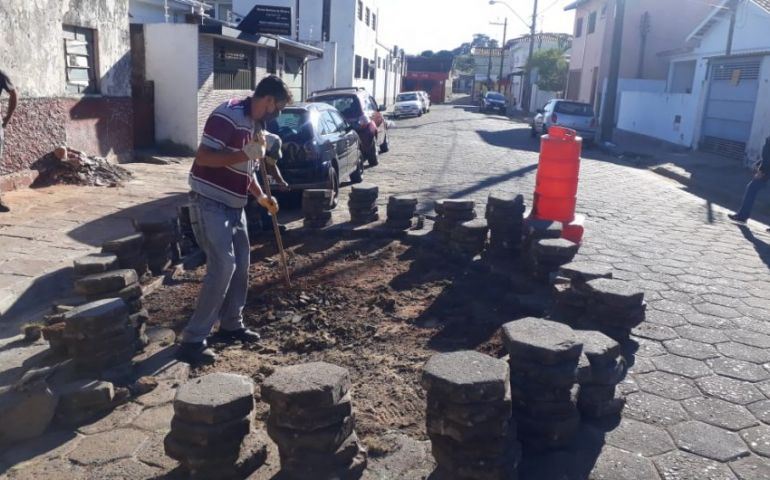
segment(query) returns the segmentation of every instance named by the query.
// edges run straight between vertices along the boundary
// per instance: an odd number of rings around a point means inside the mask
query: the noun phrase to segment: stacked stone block
[[[77,259],[73,263],[74,275],[76,279],[84,277],[89,275],[103,273],[120,268],[118,258],[115,254],[109,253],[93,253]]]
[[[399,230],[406,230],[412,228],[412,220],[415,214],[418,202],[416,198],[408,196],[391,196],[388,201],[386,226]]]
[[[92,302],[107,299],[121,299],[125,304],[129,317],[130,322],[135,328],[140,343],[146,344],[145,325],[149,315],[144,307],[143,300],[143,291],[136,271],[131,269],[120,269],[89,275],[75,280],[75,292],[84,296],[88,302]]]
[[[134,222],[135,229],[143,235],[144,241],[144,250],[147,256],[149,269],[155,275],[161,275],[171,264],[179,261],[181,257],[179,227],[177,219],[146,219]]]
[[[377,221],[379,218],[378,208],[376,204],[379,192],[378,186],[371,184],[364,183],[352,186],[348,203],[349,212],[352,223],[361,225]]]
[[[511,395],[508,366],[505,362],[474,351],[435,354],[426,364],[423,371],[422,383],[427,392],[427,428],[439,473],[447,478],[462,480],[505,480],[516,477],[521,451],[511,416]]]
[[[326,227],[332,224],[332,218],[333,198],[334,194],[332,190],[315,189],[303,190],[302,203],[302,210],[304,217],[303,224],[305,228],[318,229]]]
[[[530,251],[532,256],[531,265],[533,269],[533,273],[536,278],[544,280],[549,280],[552,273],[558,271],[561,266],[571,262],[579,250],[579,245],[566,239],[561,238],[549,239],[538,239],[533,245]]]
[[[579,428],[580,417],[577,407],[577,397],[578,391],[576,373],[583,346],[569,326],[539,318],[526,318],[505,324],[502,328],[503,340],[509,354],[513,411],[519,427],[519,437],[526,446],[538,450],[562,447],[569,443]]]
[[[631,330],[645,320],[646,304],[644,300],[644,292],[634,287],[630,282],[614,279],[600,278],[586,282],[585,289],[589,297],[586,307],[586,314],[583,320],[588,325],[595,327],[610,337],[620,342],[628,340]]]
[[[510,196],[498,193],[493,193],[488,196],[485,217],[490,229],[490,241],[489,250],[496,254],[510,254],[518,251],[521,246],[523,235],[523,227],[525,207],[523,195]]]
[[[64,315],[64,340],[69,354],[80,371],[97,373],[130,363],[139,345],[138,330],[129,319],[129,311],[125,302],[117,297],[88,303],[73,309]]]
[[[436,202],[435,209],[437,217],[434,223],[433,230],[437,235],[439,239],[446,243],[451,240],[453,231],[458,225],[476,218],[475,207],[475,203],[471,200],[462,200],[444,199]]]
[[[626,362],[622,355],[619,343],[600,332],[586,330],[575,332],[577,339],[583,343],[583,349],[578,370],[578,380],[580,387],[578,398],[578,408],[583,416],[596,418],[620,414],[625,404],[625,398],[617,392],[616,388],[625,374]]]
[[[476,255],[481,254],[486,247],[489,229],[486,220],[482,219],[474,219],[460,224],[455,227],[451,234],[450,247],[453,251],[463,256],[472,257]]]
[[[144,250],[144,236],[140,233],[136,233],[120,238],[105,242],[102,247],[102,253],[111,253],[117,255],[120,268],[125,269],[134,269],[140,278],[148,272],[148,258]]]
[[[281,465],[281,472],[284,478],[302,480],[311,478],[321,480],[338,480],[356,479],[361,476],[367,465],[367,453],[355,433],[355,418],[352,409],[349,372],[344,368],[322,362],[311,363],[280,368],[263,383],[261,389],[262,398],[270,405],[270,414],[267,422],[268,434],[278,446]]]
[[[190,381],[178,388],[173,404],[174,412],[170,431],[164,439],[165,454],[179,462],[189,478],[198,479],[229,479],[246,478],[264,462],[266,455],[266,445],[249,441],[253,421],[254,399],[254,384],[248,377],[227,373],[212,373]]]
[[[590,296],[586,285],[588,281],[600,278],[612,278],[612,269],[594,263],[582,261],[576,261],[561,266],[559,270],[553,286],[554,299],[557,306],[577,314],[584,313]]]
[[[182,255],[187,255],[199,247],[192,227],[192,223],[190,213],[190,205],[183,205],[178,208],[178,220],[180,231],[180,250]]]

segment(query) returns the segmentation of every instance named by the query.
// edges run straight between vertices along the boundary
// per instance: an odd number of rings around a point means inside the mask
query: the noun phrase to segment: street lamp
[[[532,85],[531,78],[531,63],[534,52],[535,35],[538,4],[538,0],[534,0],[534,9],[531,24],[522,19],[514,9],[507,2],[500,0],[489,0],[490,5],[500,4],[506,7],[530,29],[530,39],[528,59],[525,70],[526,78],[524,83],[525,87],[525,92],[522,99],[523,104],[522,105],[526,111],[530,111]]]

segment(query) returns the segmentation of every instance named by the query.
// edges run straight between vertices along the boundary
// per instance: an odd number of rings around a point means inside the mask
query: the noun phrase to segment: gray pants
[[[244,209],[233,208],[194,193],[190,193],[191,205],[190,212],[192,227],[197,241],[207,256],[207,270],[194,312],[182,334],[182,342],[202,342],[210,334],[216,322],[220,321],[220,329],[231,331],[243,328],[243,309],[245,304],[248,285],[248,271],[250,263],[250,248]]]

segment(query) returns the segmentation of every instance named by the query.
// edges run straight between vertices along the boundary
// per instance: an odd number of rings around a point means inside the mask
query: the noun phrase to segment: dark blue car
[[[267,127],[269,131],[280,136],[282,143],[282,158],[278,163],[281,173],[294,191],[323,188],[333,190],[335,194],[334,204],[336,205],[339,191],[340,179],[349,179],[354,183],[362,182],[363,166],[363,159],[360,148],[360,139],[352,125],[345,121],[336,108],[324,103],[298,103],[285,108],[277,119],[269,123]]]

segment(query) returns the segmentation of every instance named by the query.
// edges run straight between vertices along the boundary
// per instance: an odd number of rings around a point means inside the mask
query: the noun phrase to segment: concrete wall
[[[121,159],[129,156],[132,149],[131,67],[129,49],[128,0],[39,0],[33,1],[8,0],[0,2],[0,65],[11,77],[21,97],[20,103],[6,133],[4,155],[0,162],[0,176],[7,176],[0,183],[16,186],[28,185],[35,176],[30,167],[60,144],[65,144],[88,153]],[[95,46],[98,95],[73,95],[66,92],[65,61],[63,50],[63,24],[97,30]],[[7,97],[2,96],[2,108],[6,109]]]
[[[674,94],[634,91],[623,91],[620,96],[620,110],[617,125],[619,129],[644,135],[687,147],[692,147],[695,143],[694,133],[696,129],[695,114],[697,107],[697,97],[691,94]]]
[[[199,143],[198,130],[198,87],[199,83],[198,64],[198,29],[196,25],[163,23],[145,25],[146,55],[146,67],[147,79],[155,83],[155,121],[157,142],[170,142],[187,147],[192,150],[196,149]]]
[[[747,146],[747,154],[749,161],[753,163],[760,160],[762,149],[767,138],[770,137],[770,56],[765,56],[761,66],[759,91],[758,92],[755,115],[751,134],[749,142]]]

